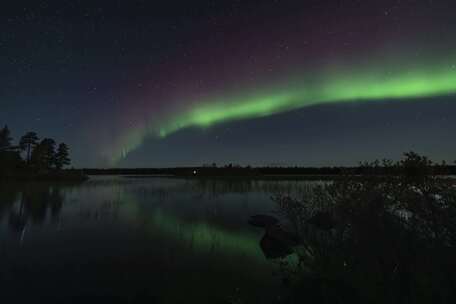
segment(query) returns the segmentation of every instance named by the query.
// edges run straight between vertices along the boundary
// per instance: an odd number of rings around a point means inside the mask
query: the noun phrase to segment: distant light
[[[196,175],[197,173],[197,171],[195,169],[193,172],[193,175]]]

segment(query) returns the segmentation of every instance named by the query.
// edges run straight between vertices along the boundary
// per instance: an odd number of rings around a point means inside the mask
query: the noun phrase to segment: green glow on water
[[[197,252],[206,252],[215,251],[219,253],[226,253],[246,256],[259,261],[264,262],[265,258],[259,246],[259,238],[256,234],[243,232],[244,233],[236,233],[225,230],[203,222],[192,223],[184,222],[175,217],[166,214],[157,208],[151,217],[151,229],[159,228],[160,232],[179,240]]]

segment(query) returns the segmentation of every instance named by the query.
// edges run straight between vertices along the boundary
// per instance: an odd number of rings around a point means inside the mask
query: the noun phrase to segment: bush
[[[434,164],[426,158],[410,151],[401,162],[394,163],[387,161],[364,164],[360,176],[349,176],[331,183],[308,188],[304,197],[300,200],[284,196],[274,197],[280,213],[300,240],[294,251],[300,261],[295,269],[287,274],[292,276],[296,300],[313,298],[321,302],[403,303],[446,303],[456,301],[456,269],[454,259],[456,240],[456,187],[451,179],[433,175]]]

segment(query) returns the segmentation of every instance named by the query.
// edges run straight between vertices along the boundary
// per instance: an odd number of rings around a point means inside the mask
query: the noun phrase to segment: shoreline
[[[0,175],[0,182],[24,182],[22,181],[31,182],[38,182],[43,181],[50,182],[82,182],[88,180],[90,177],[81,170],[69,169],[71,170],[65,170],[58,172],[40,173],[22,172],[10,174]]]

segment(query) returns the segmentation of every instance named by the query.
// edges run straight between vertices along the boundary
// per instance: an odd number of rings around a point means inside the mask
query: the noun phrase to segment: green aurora
[[[366,69],[351,70],[347,68],[332,69],[329,73],[316,73],[312,76],[289,82],[285,85],[273,86],[263,90],[246,90],[243,94],[222,98],[210,98],[206,100],[192,102],[190,106],[170,115],[160,122],[151,123],[146,127],[131,129],[123,139],[119,148],[115,149],[116,154],[112,159],[114,163],[127,156],[129,152],[139,147],[147,136],[155,136],[159,138],[164,138],[182,129],[193,127],[206,128],[221,123],[230,121],[263,117],[310,106],[335,103],[358,102],[369,102],[381,100],[414,100],[420,98],[449,95],[456,93],[456,68],[452,60],[446,62],[425,67],[414,65],[386,65],[373,71]]]

